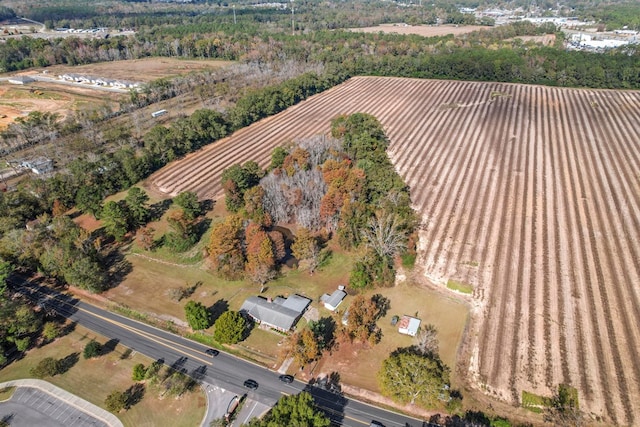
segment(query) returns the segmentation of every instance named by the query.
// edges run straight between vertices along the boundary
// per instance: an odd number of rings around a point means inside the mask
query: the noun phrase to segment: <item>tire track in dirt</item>
[[[519,270],[518,282],[527,285],[522,287],[519,294],[522,301],[522,310],[517,320],[526,324],[527,328],[521,327],[521,334],[517,336],[517,342],[512,343],[517,349],[520,342],[520,352],[515,360],[521,360],[523,373],[526,373],[527,382],[535,384],[536,378],[534,374],[534,363],[536,344],[536,331],[535,327],[537,318],[535,314],[536,306],[536,277],[535,273],[537,260],[537,229],[541,220],[538,216],[539,212],[537,200],[540,151],[543,144],[537,140],[533,126],[528,126],[527,145],[527,153],[531,160],[525,163],[525,177],[529,177],[530,181],[526,187],[529,197],[525,194],[523,198],[524,207],[523,214],[526,222],[527,212],[531,212],[528,230],[522,229],[521,242],[523,246],[523,253],[522,258],[531,262],[520,262],[518,266]],[[530,100],[530,109],[535,111],[536,121],[540,122],[541,112],[539,99],[541,87],[533,87],[526,92],[526,98]],[[516,376],[517,372],[513,369],[512,376]],[[545,345],[540,341],[539,346]]]
[[[482,120],[485,126],[477,126],[475,135],[473,139],[475,150],[471,155],[478,158],[477,165],[472,168],[473,174],[469,179],[474,185],[468,190],[471,194],[471,198],[467,198],[463,210],[466,214],[466,221],[460,221],[457,228],[453,231],[452,236],[462,236],[459,240],[463,246],[457,258],[449,257],[450,263],[455,260],[459,263],[455,266],[454,275],[463,277],[463,282],[472,285],[474,297],[480,299],[479,282],[477,271],[479,265],[473,266],[479,259],[480,249],[486,241],[486,235],[482,234],[483,224],[480,220],[485,219],[487,204],[487,197],[489,189],[488,182],[492,174],[485,171],[495,162],[492,150],[487,149],[487,141],[491,141],[496,138],[500,126],[491,119],[501,113],[493,112],[494,110],[503,111],[505,107],[501,101],[505,98],[499,98],[486,103],[482,116]],[[466,262],[465,272],[458,272],[461,262]],[[506,90],[501,84],[494,88],[495,91],[502,92]],[[448,272],[451,265],[447,265],[446,269]],[[475,209],[478,205],[479,209]]]
[[[482,169],[485,164],[488,150],[485,149],[482,135],[484,126],[477,126],[477,122],[485,122],[491,104],[485,102],[492,87],[487,86],[485,90],[480,91],[470,100],[476,110],[471,118],[466,122],[470,124],[467,129],[462,130],[464,138],[460,145],[465,151],[458,156],[462,162],[463,175],[458,179],[458,188],[453,190],[457,196],[454,206],[446,211],[454,213],[448,220],[441,237],[436,236],[436,240],[440,241],[449,240],[451,244],[449,251],[452,255],[444,258],[444,264],[443,271],[456,280],[460,280],[463,276],[458,272],[467,247],[476,245],[467,240],[467,233],[462,232],[467,230],[471,221],[472,207],[476,206],[480,190],[479,185],[483,174]],[[460,212],[457,219],[452,220],[456,211]],[[440,252],[436,248],[436,253]]]
[[[527,235],[526,214],[530,196],[529,183],[530,175],[526,173],[529,162],[529,155],[534,139],[527,135],[524,127],[521,127],[518,140],[523,141],[519,146],[517,166],[516,177],[522,177],[520,186],[516,191],[515,200],[521,194],[520,200],[521,204],[519,209],[515,204],[515,210],[512,215],[516,232],[512,233],[512,239],[509,245],[512,255],[517,247],[516,257],[521,260],[528,259],[525,254],[526,250]],[[516,267],[511,269],[510,277],[514,278],[515,293],[514,294],[515,304],[513,322],[513,328],[511,332],[510,367],[509,381],[514,403],[520,401],[520,394],[517,386],[519,373],[523,364],[518,351],[521,343],[526,347],[528,340],[521,341],[520,333],[523,321],[522,314],[523,299],[525,294],[524,285],[524,262],[516,262]],[[539,107],[535,104],[536,98],[531,92],[531,88],[527,88],[527,98],[529,102],[528,112]],[[540,88],[532,88],[535,90]]]
[[[529,273],[528,314],[524,317],[528,320],[527,327],[528,344],[525,370],[528,383],[537,385],[537,378],[541,378],[536,373],[536,367],[543,365],[536,360],[538,356],[537,349],[544,347],[544,336],[538,332],[543,330],[539,320],[543,317],[543,313],[538,313],[538,301],[543,301],[542,286],[538,286],[539,277],[536,273],[544,261],[544,254],[540,249],[543,245],[542,238],[543,234],[537,231],[542,229],[544,206],[546,200],[543,181],[539,178],[540,172],[544,167],[544,144],[536,139],[534,135],[529,135],[535,142],[532,159],[528,173],[533,179],[532,185],[531,232],[531,261],[534,267]],[[529,126],[530,132],[533,132],[533,127]],[[540,120],[539,115],[536,120]],[[541,199],[539,204],[538,199]]]
[[[465,123],[461,123],[459,129],[461,135],[456,141],[452,141],[457,147],[451,150],[452,158],[449,164],[449,173],[445,181],[450,183],[441,189],[454,196],[443,199],[448,201],[440,210],[444,215],[436,218],[436,222],[441,225],[432,240],[438,243],[433,251],[434,258],[441,260],[439,270],[445,278],[449,272],[448,266],[451,259],[459,260],[459,256],[452,256],[455,251],[457,234],[449,232],[452,225],[457,219],[465,214],[465,210],[459,208],[462,200],[463,207],[469,193],[467,189],[471,183],[468,177],[475,160],[477,163],[477,156],[471,156],[472,152],[480,145],[473,136],[480,127],[476,124],[484,110],[475,105]],[[465,99],[474,105],[478,98],[483,100],[490,90],[490,86],[486,86],[483,90],[473,92],[471,99]],[[459,242],[458,245],[464,245],[466,242]],[[449,174],[453,175],[449,181]],[[471,132],[471,137],[467,136]],[[473,128],[477,129],[470,132]]]
[[[556,182],[554,175],[557,167],[555,157],[550,154],[552,149],[549,145],[558,139],[552,136],[555,126],[550,126],[553,122],[551,112],[553,104],[550,100],[555,92],[544,89],[544,97],[542,103],[544,105],[543,114],[540,118],[540,122],[544,128],[542,140],[545,146],[544,152],[548,158],[548,162],[543,161],[541,177],[548,185],[548,192],[546,191],[542,201],[550,207],[544,212],[548,212],[552,215],[544,220],[551,223],[551,230],[553,254],[551,257],[554,261],[551,276],[557,278],[551,282],[553,289],[549,297],[556,302],[557,316],[558,321],[553,323],[554,332],[559,338],[557,345],[551,350],[551,359],[546,362],[556,367],[555,371],[552,376],[552,385],[558,383],[570,384],[570,373],[567,349],[567,326],[571,324],[567,321],[565,291],[566,284],[565,275],[561,273],[564,269],[562,261],[561,236],[558,209],[558,198]],[[560,366],[553,364],[553,360],[561,360]],[[555,312],[552,304],[551,314]],[[548,163],[550,172],[546,171]],[[548,175],[550,178],[545,179]]]
[[[420,206],[431,205],[431,210],[427,215],[432,226],[425,250],[430,256],[427,266],[433,276],[437,277],[440,282],[445,282],[448,274],[443,265],[447,262],[447,257],[443,255],[443,244],[447,243],[447,249],[451,248],[450,239],[446,234],[454,215],[454,210],[462,196],[458,189],[462,181],[463,176],[457,172],[462,170],[465,159],[460,153],[464,145],[464,136],[468,128],[477,118],[478,108],[473,108],[472,117],[465,121],[463,115],[450,112],[454,120],[441,128],[449,130],[454,129],[459,130],[457,139],[446,135],[442,136],[442,140],[447,141],[443,144],[443,156],[435,158],[434,170],[445,169],[445,173],[436,175],[439,185],[433,201],[429,203],[421,203],[420,199],[416,200]],[[463,86],[464,91],[451,103],[456,105],[452,107],[444,107],[448,110],[455,110],[461,108],[460,103],[465,101],[465,105],[473,105],[477,93],[478,85]]]
[[[549,181],[545,179],[546,173],[546,163],[543,163],[543,169],[542,173],[543,179],[543,209],[542,234],[544,237],[542,250],[543,254],[542,275],[542,285],[543,293],[542,297],[543,309],[543,330],[544,342],[545,368],[545,383],[548,388],[553,388],[553,375],[552,371],[553,365],[552,353],[551,324],[551,286],[550,257],[554,255],[550,251],[549,216],[553,217],[553,212],[549,213],[550,205],[547,199],[549,192]],[[539,117],[538,124],[539,128],[544,125]]]

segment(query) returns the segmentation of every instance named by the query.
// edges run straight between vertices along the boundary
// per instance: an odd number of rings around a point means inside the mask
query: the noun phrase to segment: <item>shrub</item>
[[[222,314],[215,323],[214,339],[221,343],[235,344],[243,339],[245,334],[247,325],[245,320],[240,313],[230,310]]]
[[[115,413],[119,412],[124,409],[127,403],[127,397],[125,393],[118,391],[114,391],[109,394],[105,400],[105,407],[111,412]]]
[[[133,367],[132,378],[135,381],[140,381],[145,379],[145,377],[147,370],[143,364],[139,363],[140,364],[137,364]]]
[[[30,370],[31,375],[38,378],[42,378],[59,374],[61,370],[60,361],[55,359],[51,357],[47,357],[39,362],[38,365]]]
[[[87,343],[84,349],[83,356],[86,359],[94,358],[99,356],[100,354],[102,349],[102,345],[96,341],[92,340],[88,343]]]

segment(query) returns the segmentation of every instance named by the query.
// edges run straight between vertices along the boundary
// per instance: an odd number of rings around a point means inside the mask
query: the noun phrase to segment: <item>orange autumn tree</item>
[[[363,191],[366,177],[363,170],[352,166],[352,162],[348,159],[344,159],[340,161],[329,159],[322,166],[323,179],[327,185],[327,191],[321,202],[320,211],[321,218],[325,220],[329,229],[336,229],[342,208],[346,205],[360,198]]]
[[[242,276],[244,269],[245,259],[243,251],[243,221],[241,217],[237,215],[230,215],[224,221],[213,226],[211,236],[209,247],[209,256],[211,261],[212,269],[223,278],[230,280],[238,279]]]
[[[247,261],[245,267],[245,273],[250,280],[261,285],[261,289],[270,280],[274,278],[276,274],[276,259],[274,251],[273,243],[266,232],[254,224],[250,224],[247,228],[246,232],[247,240],[247,249],[246,247]]]

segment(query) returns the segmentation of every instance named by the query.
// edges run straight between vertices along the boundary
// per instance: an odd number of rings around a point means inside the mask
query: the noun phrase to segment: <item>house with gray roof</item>
[[[240,312],[246,314],[262,326],[274,329],[283,332],[288,332],[293,328],[308,306],[312,301],[308,298],[295,294],[286,298],[278,297],[274,299],[256,296],[247,298],[240,309]]]
[[[335,311],[345,298],[347,294],[343,289],[338,289],[331,294],[332,295],[326,294],[321,295],[321,300],[324,304],[325,308],[331,311]]]

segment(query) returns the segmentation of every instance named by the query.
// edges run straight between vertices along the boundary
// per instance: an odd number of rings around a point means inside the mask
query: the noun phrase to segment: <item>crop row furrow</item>
[[[450,277],[449,265],[448,261],[452,259],[456,260],[460,257],[456,253],[456,247],[464,246],[467,242],[457,242],[458,235],[450,230],[452,223],[460,222],[468,212],[464,209],[465,201],[469,197],[468,186],[474,183],[468,178],[478,157],[474,150],[479,144],[475,136],[482,122],[485,108],[474,106],[467,120],[457,128],[459,134],[459,138],[452,138],[451,143],[455,144],[455,148],[450,150],[453,155],[448,167],[452,177],[446,181],[450,183],[443,188],[449,195],[447,202],[440,211],[445,213],[446,220],[442,217],[437,220],[439,226],[433,238],[437,244],[432,253],[435,259],[441,260],[441,270],[444,277]],[[490,87],[486,85],[484,90],[471,92],[469,102],[473,104],[478,98],[483,99],[484,94],[488,95]],[[463,209],[458,208],[462,201]]]
[[[510,335],[513,319],[512,307],[514,298],[510,273],[514,260],[511,250],[511,237],[514,231],[514,223],[515,219],[513,214],[515,199],[513,192],[514,182],[518,181],[518,176],[514,174],[514,164],[519,164],[519,158],[520,152],[518,148],[520,143],[516,136],[504,135],[502,139],[507,148],[501,167],[504,171],[504,176],[499,194],[501,202],[495,205],[490,215],[502,218],[500,233],[496,236],[494,258],[491,263],[494,267],[492,273],[491,283],[495,288],[496,292],[492,292],[489,305],[497,305],[495,312],[498,320],[495,326],[502,325],[491,339],[495,342],[494,346],[493,361],[489,378],[493,382],[505,384],[511,392],[511,380],[497,382],[504,371],[504,361],[505,335]],[[506,123],[512,123],[511,119],[513,115],[520,118],[523,110],[522,104],[518,103],[515,112],[510,111],[506,119]],[[515,363],[511,359],[508,363]]]
[[[587,125],[577,110],[584,108],[580,98],[576,100],[572,91],[567,97],[573,107],[568,109],[570,120],[574,129],[573,133],[575,137],[568,140],[571,151],[570,159],[578,164],[575,170],[575,178],[580,190],[579,198],[576,202],[575,208],[579,210],[581,217],[579,225],[582,229],[574,230],[581,237],[580,248],[582,252],[585,277],[584,287],[589,295],[590,310],[593,317],[592,324],[594,326],[595,342],[598,348],[600,382],[607,391],[603,395],[607,412],[613,422],[617,423],[617,412],[613,397],[613,389],[615,385],[615,378],[612,378],[615,369],[612,365],[611,360],[613,356],[609,346],[605,347],[605,343],[611,343],[609,336],[609,330],[603,305],[609,302],[607,298],[603,293],[604,289],[598,285],[597,262],[598,253],[594,252],[595,248],[592,231],[593,227],[592,212],[588,204],[588,198],[591,194],[588,187],[588,176],[592,171],[592,166],[587,164],[582,152],[587,142]],[[576,133],[576,128],[580,130]]]

